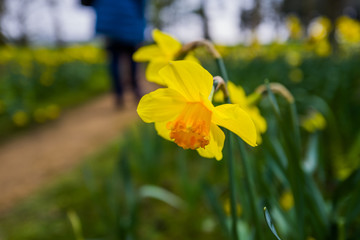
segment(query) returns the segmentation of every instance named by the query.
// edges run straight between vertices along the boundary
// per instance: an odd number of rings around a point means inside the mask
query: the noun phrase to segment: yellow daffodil
[[[21,127],[22,127],[28,124],[29,118],[28,120],[28,116],[26,112],[22,110],[20,110],[16,112],[12,117],[12,119],[15,125]]]
[[[303,29],[301,25],[300,19],[296,16],[295,15],[291,15],[287,17],[286,22],[287,27],[289,31],[290,37],[292,39],[299,39],[302,37],[303,33]]]
[[[230,216],[231,214],[231,206],[230,199],[227,199],[224,203],[223,205],[225,213],[226,213],[226,215]],[[236,211],[238,216],[241,216],[243,212],[243,209],[240,203],[237,203],[236,206]]]
[[[235,104],[237,104],[249,114],[253,121],[255,125],[257,132],[257,144],[260,144],[262,141],[261,134],[265,132],[267,128],[267,124],[265,119],[261,116],[259,109],[251,103],[251,98],[247,97],[244,90],[241,86],[237,86],[233,83],[229,81],[227,85],[230,97],[231,102]],[[222,102],[224,98],[222,92],[217,92],[214,97],[214,101],[218,102]]]
[[[360,22],[354,19],[352,19],[346,16],[342,16],[337,19],[336,24],[336,35],[338,39],[341,43],[359,43],[360,41]]]
[[[225,136],[223,132],[217,125],[224,127],[235,133],[251,146],[256,146],[256,130],[253,122],[250,117],[239,105],[233,104],[225,104],[215,107],[213,105],[209,99],[212,89],[213,83],[213,76],[198,64],[190,61],[172,61],[158,72],[160,76],[169,88],[164,88],[158,89],[146,95],[140,100],[137,111],[142,120],[148,123],[155,122],[155,126],[158,134],[168,140],[173,141],[179,146],[185,149],[196,149],[201,156],[211,158],[222,159],[222,149],[224,144]]]
[[[177,40],[171,36],[156,29],[152,33],[153,38],[156,43],[148,46],[144,46],[140,48],[134,53],[133,57],[134,61],[141,62],[149,62],[146,71],[146,77],[148,81],[156,83],[163,86],[166,86],[165,82],[159,75],[159,70],[168,64],[170,61],[175,60],[183,45]],[[192,61],[198,61],[193,55],[189,54],[184,59]]]
[[[288,64],[293,67],[298,67],[302,62],[302,57],[299,51],[291,51],[291,50],[287,52],[285,56],[285,59]]]
[[[310,40],[316,42],[327,38],[331,30],[332,26],[331,27],[331,22],[328,18],[324,17],[319,17],[315,19],[310,23],[308,31]]]
[[[288,211],[294,206],[294,202],[293,193],[292,195],[291,191],[287,190],[288,191],[283,192],[280,197],[280,204],[282,208],[286,211]]]
[[[302,81],[303,77],[303,71],[299,68],[292,68],[290,71],[288,76],[291,81],[295,83],[298,83]]]
[[[307,131],[311,133],[316,131],[319,130],[323,130],[326,126],[326,121],[323,115],[319,112],[315,110],[313,110],[305,117],[301,120],[301,126]]]

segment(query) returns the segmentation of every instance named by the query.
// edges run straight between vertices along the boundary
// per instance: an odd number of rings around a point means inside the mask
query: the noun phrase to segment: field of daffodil
[[[104,78],[104,57],[101,49],[90,45],[73,46],[60,49],[42,48],[20,48],[9,46],[0,48],[0,130],[2,137],[19,130],[35,124],[41,124],[55,119],[59,117],[63,108],[79,103],[100,92],[104,92],[107,88],[107,82]]]
[[[134,60],[147,63],[146,78],[160,85],[158,89],[143,96],[136,109],[143,122],[136,123],[125,134],[120,142],[116,141],[48,189],[17,207],[7,219],[0,221],[0,233],[11,239],[196,239],[265,240],[269,239],[306,240],[321,239],[354,240],[360,237],[360,56],[359,22],[342,16],[333,27],[324,16],[313,20],[306,37],[298,20],[293,16],[287,19],[291,39],[285,43],[274,43],[264,46],[255,41],[248,46],[214,46],[210,41],[197,41],[183,44],[168,34],[157,30],[153,31],[153,44],[141,47],[133,56]],[[338,46],[333,49],[328,39],[330,28],[334,27]]]

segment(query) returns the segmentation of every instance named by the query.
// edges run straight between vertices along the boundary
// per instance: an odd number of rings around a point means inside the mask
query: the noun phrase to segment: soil
[[[86,157],[99,150],[107,144],[118,137],[121,132],[131,123],[139,119],[136,112],[136,101],[130,92],[125,95],[125,106],[121,109],[115,109],[112,95],[108,94],[94,99],[87,103],[63,113],[61,117],[55,121],[38,128],[31,130],[4,143],[0,147],[0,213],[9,211],[13,206],[30,194],[41,188],[44,184],[76,166]],[[145,88],[150,89],[154,87],[150,85]]]

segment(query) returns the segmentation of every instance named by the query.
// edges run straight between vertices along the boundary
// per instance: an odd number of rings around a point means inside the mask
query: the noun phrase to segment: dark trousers
[[[137,70],[137,65],[132,59],[132,54],[136,51],[136,47],[132,45],[126,44],[118,41],[107,39],[106,45],[106,49],[108,53],[109,63],[109,69],[112,85],[113,90],[115,95],[117,99],[121,99],[123,97],[124,87],[123,88],[124,82],[124,72],[128,72],[130,74],[130,78],[131,86],[133,90],[136,97],[140,97],[139,92],[136,74]],[[128,66],[130,67],[129,71],[125,71],[124,68]],[[126,60],[127,64],[123,64],[121,60]]]

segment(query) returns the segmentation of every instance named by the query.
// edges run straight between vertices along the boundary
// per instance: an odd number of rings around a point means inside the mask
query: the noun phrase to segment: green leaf
[[[276,98],[273,93],[271,89],[270,90],[269,80],[267,79],[265,79],[265,85],[266,87],[269,100],[274,112],[276,117],[279,122],[281,122],[281,115],[280,108],[277,102]]]
[[[281,240],[277,233],[277,232],[274,225],[273,225],[271,217],[266,207],[264,207],[264,213],[266,221],[267,224],[269,228],[275,237],[279,240]]]
[[[339,204],[340,200],[345,199],[359,186],[360,180],[360,168],[356,170],[349,176],[349,177],[339,184],[334,193],[334,203],[335,207]]]
[[[202,186],[203,186],[205,193],[207,199],[211,208],[215,215],[224,233],[229,234],[230,230],[230,228],[226,222],[227,222],[227,219],[226,214],[225,214],[221,204],[219,202],[218,197],[215,193],[214,191],[208,183],[204,182],[203,182]]]
[[[316,170],[318,163],[318,157],[319,159],[318,152],[318,135],[316,131],[315,133],[311,135],[309,140],[308,147],[308,148],[306,152],[306,156],[303,162],[303,169],[306,173],[311,174]]]
[[[78,240],[82,240],[84,239],[82,235],[82,227],[80,219],[77,213],[73,210],[69,210],[68,212],[67,210],[67,215],[70,222],[75,235],[75,239]]]
[[[290,114],[292,126],[293,133],[294,135],[294,139],[295,149],[297,150],[297,154],[300,154],[301,150],[301,141],[299,125],[298,117],[296,107],[295,102],[289,104],[290,110]]]
[[[316,183],[310,174],[306,174],[305,177],[305,181],[306,189],[305,193],[306,211],[309,211],[309,213],[312,217],[314,227],[315,226],[316,226],[314,231],[318,232],[319,237],[320,236],[324,236],[327,231],[330,217],[328,214],[326,207],[327,205]]]
[[[157,186],[151,185],[144,185],[146,186],[142,186],[139,190],[139,193],[140,197],[144,198],[148,197],[160,200],[175,208],[181,209],[184,204],[183,200],[179,197],[165,189]]]

